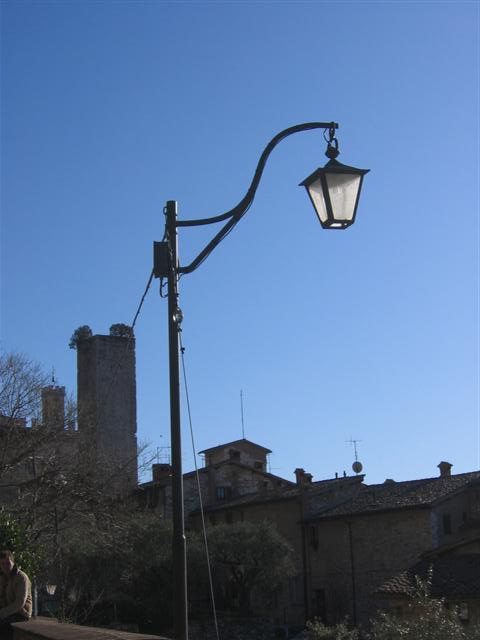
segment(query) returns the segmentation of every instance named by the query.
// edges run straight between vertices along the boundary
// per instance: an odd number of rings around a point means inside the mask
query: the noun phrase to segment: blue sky
[[[76,361],[67,343],[74,329],[87,323],[95,333],[106,333],[113,322],[131,322],[152,267],[152,242],[163,236],[164,201],[175,198],[182,218],[211,217],[232,208],[244,195],[263,147],[281,129],[307,120],[337,121],[342,162],[368,169],[355,226],[340,232],[323,231],[299,182],[325,162],[322,132],[301,133],[282,142],[269,159],[253,208],[196,273],[181,278],[183,338],[197,450],[241,437],[240,389],[244,395],[245,436],[272,449],[271,472],[293,479],[293,469],[301,466],[319,480],[350,469],[354,458],[349,438],[356,439],[368,482],[434,476],[441,460],[451,461],[457,474],[480,466],[479,407],[479,4],[472,2],[58,2],[2,0],[1,347],[21,351],[55,371],[59,382],[75,392]],[[154,447],[169,447],[166,308],[154,281],[136,326],[139,440]],[[214,229],[180,230],[180,259],[187,264],[213,235]],[[191,445],[184,430],[184,469],[193,468]]]

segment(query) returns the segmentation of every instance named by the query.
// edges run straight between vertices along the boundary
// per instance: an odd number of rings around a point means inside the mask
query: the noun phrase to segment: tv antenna
[[[363,469],[363,465],[362,464],[358,459],[357,443],[361,442],[361,440],[353,439],[351,436],[350,440],[346,441],[348,443],[352,445],[354,449],[355,460],[353,464],[352,465],[352,469],[357,475],[360,474]]]
[[[243,397],[243,391],[241,388],[240,393],[240,398],[241,416],[242,434],[242,438],[245,439],[244,420],[244,416]]]

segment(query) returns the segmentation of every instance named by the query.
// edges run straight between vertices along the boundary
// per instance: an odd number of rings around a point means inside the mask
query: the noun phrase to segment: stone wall
[[[79,433],[87,435],[88,441],[96,445],[100,464],[112,462],[119,471],[119,481],[124,481],[125,485],[133,488],[137,486],[136,395],[135,352],[135,340],[117,336],[96,335],[79,342],[77,346],[77,379],[78,421]]]
[[[418,561],[420,554],[431,547],[430,512],[427,508],[384,513],[321,521],[315,525],[317,543],[315,548],[310,548],[312,610],[314,614],[322,614],[314,609],[320,598],[324,598],[328,624],[339,622],[346,616],[366,625],[378,606],[373,593],[384,581]]]
[[[126,632],[101,628],[96,628],[65,623],[60,623],[54,619],[42,618],[37,618],[26,622],[16,623],[12,625],[13,629],[13,640],[169,640],[164,637]]]
[[[274,628],[271,623],[261,620],[250,619],[246,620],[231,618],[227,618],[218,620],[219,637],[223,639],[227,640],[272,640],[276,637]],[[189,626],[189,640],[217,640],[216,630],[213,622],[210,620],[201,622],[197,621],[191,622]]]

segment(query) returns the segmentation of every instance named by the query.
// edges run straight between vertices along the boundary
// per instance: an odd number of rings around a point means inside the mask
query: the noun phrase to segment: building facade
[[[77,343],[77,393],[78,431],[88,442],[89,447],[94,447],[97,460],[102,466],[115,465],[115,477],[119,487],[133,489],[138,483],[137,454],[137,446],[135,340],[133,336],[95,335],[81,340]]]
[[[401,482],[389,479],[379,485],[367,485],[362,474],[316,481],[302,469],[295,469],[296,483],[266,473],[262,467],[267,449],[248,441],[240,440],[204,450],[205,466],[198,472],[206,521],[210,527],[223,523],[270,521],[295,550],[296,574],[287,581],[270,609],[261,608],[275,623],[299,626],[316,615],[330,626],[349,618],[351,623],[367,626],[371,618],[380,607],[390,605],[392,598],[382,596],[382,586],[426,557],[454,544],[462,548],[480,532],[480,472],[452,475],[450,463],[441,461],[437,477]],[[140,486],[137,494],[143,508],[156,509],[165,517],[171,516],[170,469],[168,465],[154,465],[154,480]],[[184,479],[186,527],[200,528],[202,522],[195,473],[186,473]],[[474,621],[480,598],[480,581],[468,587],[468,606]],[[479,544],[467,547],[471,556],[478,552]],[[449,558],[451,566],[461,561]],[[156,491],[159,498],[151,500]],[[155,477],[161,469],[163,475]]]

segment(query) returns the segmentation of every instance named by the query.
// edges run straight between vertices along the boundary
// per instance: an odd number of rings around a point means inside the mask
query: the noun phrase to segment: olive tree
[[[221,524],[208,529],[208,543],[212,565],[214,583],[221,602],[225,607],[243,614],[250,613],[253,600],[266,602],[294,572],[294,552],[288,543],[280,534],[273,523],[266,521],[255,523],[245,521],[231,524]]]

